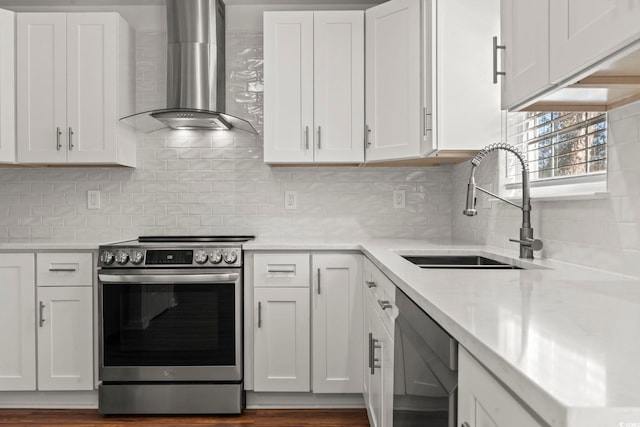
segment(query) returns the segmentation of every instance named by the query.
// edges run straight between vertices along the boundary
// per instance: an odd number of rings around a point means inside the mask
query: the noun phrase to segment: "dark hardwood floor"
[[[0,409],[0,426],[20,426],[24,425],[37,426],[99,426],[106,427],[129,426],[143,427],[160,426],[204,426],[237,427],[262,426],[269,427],[317,426],[326,427],[369,427],[365,409],[321,409],[287,410],[274,409],[264,410],[246,409],[241,416],[100,416],[96,410],[10,409]]]

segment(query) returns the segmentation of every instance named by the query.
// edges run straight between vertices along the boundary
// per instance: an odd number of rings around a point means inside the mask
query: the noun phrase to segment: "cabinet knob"
[[[377,287],[377,285],[375,281],[365,281],[366,284],[368,288],[372,288]]]

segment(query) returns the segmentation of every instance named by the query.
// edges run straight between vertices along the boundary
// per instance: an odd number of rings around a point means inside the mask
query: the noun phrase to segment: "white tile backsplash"
[[[137,146],[137,168],[86,168],[0,169],[0,242],[104,242],[132,238],[142,234],[255,234],[261,237],[322,238],[340,240],[374,237],[426,238],[447,241],[451,238],[452,168],[269,167],[262,162],[262,138],[244,134],[162,131],[154,134],[139,134]],[[262,128],[262,39],[259,33],[227,33],[227,112],[249,119],[261,134]],[[137,32],[136,37],[137,111],[161,108],[165,105],[166,59],[165,34],[156,32]],[[101,210],[87,210],[86,191],[101,190]],[[284,194],[286,190],[298,190],[298,210],[284,210]],[[393,209],[392,191],[403,188],[406,192],[406,209]]]
[[[609,112],[608,163],[608,190],[610,197],[602,199],[532,202],[532,221],[536,236],[544,241],[542,256],[601,269],[640,276],[640,101]],[[468,162],[455,167],[453,171],[454,190],[453,201],[453,237],[460,240],[517,250],[517,245],[507,240],[517,237],[521,221],[520,211],[501,202],[492,202],[489,208],[479,210],[478,216],[472,218],[462,215],[470,167]],[[476,177],[479,186],[491,184],[497,189],[498,173],[498,157],[495,153],[486,158],[478,169]]]

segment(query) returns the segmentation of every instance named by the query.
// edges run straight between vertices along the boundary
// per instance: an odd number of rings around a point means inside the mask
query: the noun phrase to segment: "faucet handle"
[[[543,247],[543,243],[542,241],[538,239],[527,238],[522,240],[518,239],[508,239],[512,242],[519,243],[521,246],[525,246],[530,248],[531,250],[536,251],[540,251]]]

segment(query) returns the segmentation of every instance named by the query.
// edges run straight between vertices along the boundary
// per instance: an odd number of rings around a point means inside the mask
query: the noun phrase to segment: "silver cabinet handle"
[[[258,302],[258,325],[257,323],[258,328],[261,328],[262,323],[261,314],[262,311],[261,306],[261,302]]]
[[[54,267],[50,267],[49,270],[51,272],[75,272],[78,270],[75,268]]]
[[[320,295],[321,293],[321,272],[320,268],[318,268],[317,273],[317,280],[318,284],[317,289],[317,294]]]
[[[381,345],[378,343],[381,341],[372,337],[371,340],[371,367],[370,371],[373,376],[375,373],[375,369],[380,369],[381,365],[375,363],[380,361],[379,359],[375,357],[375,350],[381,348]]]
[[[69,127],[68,142],[68,147],[70,152],[73,149],[74,145],[72,141],[72,138],[74,134],[72,127]]]
[[[368,367],[370,370],[372,375],[374,373],[372,369],[373,363],[373,338],[372,333],[368,333]]]
[[[239,273],[221,273],[217,274],[214,273],[210,274],[191,274],[187,275],[169,274],[99,274],[98,277],[102,284],[115,284],[124,283],[133,285],[152,284],[170,284],[177,285],[195,283],[224,283],[235,282],[239,277]]]
[[[365,125],[365,144],[367,148],[371,146],[372,144],[370,140],[371,129],[370,129],[368,125]]]
[[[432,131],[433,128],[432,123],[432,113],[429,113],[426,107],[423,109],[424,115],[424,135],[426,136],[429,131]]]
[[[318,140],[317,147],[319,151],[321,148],[321,126],[318,126],[318,132],[317,130]]]
[[[41,300],[39,303],[39,327],[43,327],[43,325],[45,321],[44,316],[44,311],[45,305]]]
[[[306,126],[305,129],[305,149],[308,150],[309,148],[309,126]]]
[[[365,285],[366,284],[368,288],[373,288],[377,287],[377,285],[375,281],[365,281]]]
[[[278,267],[274,266],[275,267],[268,266],[267,271],[269,273],[289,273],[294,274],[296,271],[295,266],[285,267],[287,266],[282,266]]]
[[[56,130],[56,150],[60,152],[61,146],[62,148],[61,143],[60,141],[62,132],[61,131],[60,127],[57,127]]]
[[[394,306],[387,300],[377,300],[378,303],[382,309],[383,310],[385,310],[389,308],[391,308]]]
[[[507,74],[503,71],[498,71],[498,49],[506,50],[506,45],[498,45],[497,36],[493,36],[493,84],[497,84],[499,75],[505,76]]]

